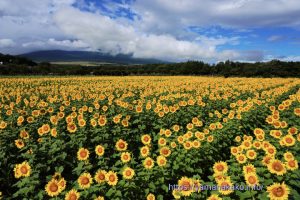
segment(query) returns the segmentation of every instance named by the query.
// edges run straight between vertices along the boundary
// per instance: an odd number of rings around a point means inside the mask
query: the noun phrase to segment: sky
[[[295,0],[0,0],[0,53],[20,54],[38,50],[50,50],[59,49],[64,50],[97,51],[113,54],[129,54],[137,58],[152,58],[177,62],[191,60],[201,60],[207,62],[217,62],[226,60],[243,61],[248,62],[265,61],[276,59],[287,61],[300,61],[300,0]]]

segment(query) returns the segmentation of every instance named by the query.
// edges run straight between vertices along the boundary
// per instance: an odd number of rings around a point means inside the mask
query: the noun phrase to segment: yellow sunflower
[[[222,200],[222,198],[221,198],[217,195],[215,194],[213,194],[206,199],[208,200]]]
[[[135,174],[135,172],[132,168],[128,167],[126,167],[123,171],[123,173],[122,174],[124,179],[132,179]]]
[[[30,176],[31,172],[31,168],[28,162],[26,161],[22,162],[21,164],[17,164],[14,169],[14,174],[16,178],[25,177],[26,177]]]
[[[121,139],[117,141],[115,147],[116,145],[117,150],[120,151],[125,151],[126,150],[128,145],[127,142]]]
[[[154,165],[154,162],[152,158],[148,157],[144,160],[143,164],[146,169],[152,169]]]
[[[179,180],[178,181],[178,186],[180,190],[182,196],[190,196],[193,192],[193,180],[189,178],[184,176],[185,177],[183,177]]]
[[[170,147],[162,147],[160,150],[160,154],[166,157],[170,156],[171,152],[172,151],[168,148]]]
[[[147,200],[155,200],[155,195],[151,193],[150,192],[147,196]]]
[[[285,161],[285,166],[286,166],[288,170],[293,170],[291,171],[298,169],[298,164],[297,160],[290,160],[286,162]]]
[[[226,173],[228,170],[228,166],[226,162],[220,161],[221,162],[216,162],[213,167],[214,173]]]
[[[257,176],[256,173],[252,172],[250,173],[245,174],[244,179],[245,177],[246,184],[249,186],[253,186],[251,187],[258,185],[259,185],[259,181]]]
[[[77,159],[81,161],[87,160],[89,156],[89,152],[88,149],[82,148],[80,148],[77,153]]]
[[[157,158],[157,162],[158,166],[162,167],[166,165],[167,161],[167,159],[163,156],[158,156]]]
[[[121,161],[124,163],[126,163],[130,161],[131,159],[131,154],[128,152],[122,152],[121,155]]]
[[[239,154],[237,155],[236,156],[236,160],[241,164],[242,164],[246,163],[247,159],[247,157],[243,154]]]
[[[103,156],[105,151],[105,148],[101,145],[97,145],[95,149],[96,154],[99,156]]]
[[[151,142],[151,138],[149,134],[146,134],[141,136],[141,140],[144,145],[149,145]]]
[[[248,159],[253,160],[256,158],[257,154],[254,150],[250,149],[252,150],[247,150],[246,155]]]
[[[140,153],[142,157],[147,157],[149,155],[149,151],[150,151],[148,146],[144,146],[140,149]]]
[[[20,149],[24,147],[25,145],[23,140],[21,139],[17,139],[16,141],[15,139],[15,144],[18,149]]]
[[[286,161],[293,160],[294,160],[294,157],[292,153],[288,151],[289,152],[285,152],[284,154],[284,158]]]
[[[59,194],[61,191],[59,188],[58,181],[54,179],[53,179],[49,181],[45,187],[45,190],[47,194],[48,195],[52,197],[59,195]]]
[[[65,199],[66,200],[78,200],[80,197],[80,193],[76,191],[78,190],[73,189],[71,190],[67,193],[66,192]]]
[[[110,171],[106,173],[105,178],[105,179],[109,185],[114,186],[117,184],[118,180],[117,174],[113,171]]]
[[[286,169],[285,166],[280,160],[273,159],[269,161],[271,162],[267,165],[269,171],[274,174],[278,175],[282,175],[286,173]]]
[[[91,174],[86,172],[86,173],[81,174],[78,179],[77,181],[78,183],[80,188],[82,189],[86,189],[90,187],[93,181],[91,175]]]
[[[218,186],[219,186],[218,188],[219,192],[223,195],[228,195],[232,193],[233,191],[233,185],[230,180],[230,178],[226,178],[228,179],[224,179],[218,182]]]
[[[160,146],[165,146],[167,142],[166,139],[161,137],[160,139],[159,137],[158,144]]]
[[[288,200],[288,196],[290,192],[290,190],[287,185],[283,182],[284,183],[274,183],[271,185],[267,187],[268,196],[270,199],[271,200]]]
[[[108,173],[104,170],[98,170],[96,173],[94,178],[97,183],[104,183],[106,179],[106,173]]]
[[[253,164],[248,164],[244,166],[243,165],[243,170],[244,174],[252,173],[256,173],[256,169]]]
[[[98,197],[93,200],[105,200],[103,196],[98,196]]]

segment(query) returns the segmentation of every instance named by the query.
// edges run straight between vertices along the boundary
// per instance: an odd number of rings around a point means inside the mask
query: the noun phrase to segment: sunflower
[[[230,150],[232,155],[236,156],[239,152],[238,148],[236,147],[231,147]]]
[[[94,178],[97,183],[101,183],[105,182],[105,178],[107,173],[105,170],[98,170],[96,173]]]
[[[271,185],[267,187],[268,196],[270,199],[271,200],[287,200],[290,192],[290,190],[287,185],[283,182],[284,183],[274,183]]]
[[[206,199],[208,200],[222,200],[222,198],[221,198],[217,195],[215,194],[213,194]]]
[[[173,191],[172,189],[172,194],[175,200],[176,199],[180,199],[181,198],[181,194],[180,190],[178,190],[174,189]]]
[[[98,197],[93,200],[105,200],[103,196],[98,196]]]
[[[250,149],[252,150],[247,150],[246,155],[248,159],[252,160],[256,158],[257,154],[254,150]]]
[[[84,119],[80,119],[78,122],[79,127],[85,127],[86,125],[86,121]]]
[[[105,151],[105,148],[101,145],[97,145],[95,149],[95,153],[99,156],[103,156]]]
[[[158,156],[157,158],[157,162],[158,166],[162,167],[166,165],[167,161],[167,159],[163,156]]]
[[[218,188],[219,192],[223,195],[228,195],[232,193],[233,191],[232,187],[233,185],[230,180],[230,178],[226,178],[228,179],[224,179],[218,182],[218,186],[219,186]]]
[[[287,135],[282,138],[284,142],[284,145],[287,146],[293,146],[294,145],[296,141],[294,137],[291,135],[289,134]]]
[[[20,133],[20,137],[23,139],[28,139],[29,137],[29,135],[27,131],[23,130],[21,130]]]
[[[57,129],[56,128],[52,128],[50,132],[51,136],[53,137],[57,137]]]
[[[131,154],[128,152],[122,152],[121,155],[121,161],[124,163],[126,163],[130,161],[131,159]]]
[[[51,129],[50,130],[50,125],[48,124],[43,124],[41,128],[42,128],[43,134],[49,133]]]
[[[155,200],[155,195],[151,193],[150,192],[147,196],[147,200]]]
[[[125,151],[126,150],[128,145],[127,142],[121,139],[117,141],[115,147],[116,147],[118,151]]]
[[[166,157],[170,156],[171,152],[172,151],[168,148],[170,147],[162,147],[160,150],[160,154]]]
[[[72,123],[67,124],[67,130],[71,133],[75,133],[77,129],[77,128],[76,124],[72,122]]]
[[[117,184],[118,180],[117,174],[113,171],[110,171],[106,173],[105,178],[105,179],[109,185],[114,186]]]
[[[254,165],[250,164],[246,164],[248,165],[243,166],[243,170],[244,174],[252,173],[256,173],[256,167],[255,169]]]
[[[189,178],[184,176],[185,177],[183,177],[179,180],[178,181],[178,186],[180,189],[180,193],[181,191],[182,196],[190,196],[192,194],[193,190],[193,180]]]
[[[253,186],[259,185],[259,181],[257,176],[256,173],[252,172],[250,173],[245,174],[245,180],[247,185],[250,186],[255,187]]]
[[[58,180],[58,183],[60,191],[63,191],[66,187],[66,180],[63,178],[62,178]]]
[[[267,166],[269,171],[274,174],[278,175],[282,175],[286,173],[286,169],[285,166],[280,160],[272,159],[268,165]]]
[[[145,167],[147,169],[152,169],[154,165],[154,162],[152,158],[148,157],[143,161],[144,168]]]
[[[191,142],[190,141],[186,141],[183,143],[184,149],[188,150],[192,148],[193,147]]]
[[[295,108],[294,110],[294,114],[297,116],[300,116],[300,108]]]
[[[178,125],[173,125],[172,129],[176,132],[178,132],[180,130],[180,126]]]
[[[243,141],[241,145],[242,145],[243,149],[250,149],[252,147],[252,143],[251,142],[246,140],[247,141]]]
[[[213,167],[214,173],[226,173],[228,170],[228,166],[226,162],[220,161],[221,162],[216,162]]]
[[[22,162],[21,164],[17,164],[14,169],[15,177],[18,178],[22,177],[26,177],[30,176],[31,172],[31,168],[27,161]]]
[[[77,153],[77,159],[81,161],[87,160],[89,156],[89,152],[88,149],[82,148],[80,148]]]
[[[86,173],[81,174],[78,179],[77,181],[78,183],[80,188],[82,189],[86,189],[90,187],[93,181],[91,175],[91,174],[86,172]]]
[[[288,129],[288,133],[294,135],[298,133],[298,129],[296,127],[292,127]]]
[[[148,146],[144,146],[140,149],[140,153],[142,157],[147,157],[149,154],[150,150]]]
[[[200,148],[201,144],[198,140],[194,140],[192,143],[192,146],[197,149]]]
[[[242,164],[246,163],[247,159],[247,157],[243,154],[239,154],[235,156],[237,157],[236,158],[239,163]]]
[[[285,165],[286,166],[288,170],[293,170],[291,171],[298,169],[298,164],[297,160],[290,160],[286,162]]]
[[[17,139],[16,141],[15,139],[15,144],[18,149],[20,149],[24,147],[25,145],[22,139]]]
[[[151,142],[151,138],[149,134],[144,134],[146,135],[142,135],[141,140],[144,145],[149,145]]]
[[[58,181],[54,179],[53,179],[49,181],[45,187],[45,190],[47,194],[48,195],[52,197],[59,195],[59,194],[61,191],[59,188]]]
[[[214,138],[214,136],[213,135],[209,135],[207,138],[208,143],[209,142],[213,142]]]
[[[265,166],[267,166],[273,158],[273,156],[271,155],[267,155],[263,157],[262,164]]]
[[[128,167],[126,167],[123,171],[123,173],[122,174],[124,179],[132,179],[135,174],[135,172],[132,168]]]
[[[289,152],[285,152],[284,154],[284,158],[286,161],[293,160],[294,160],[294,157],[292,153],[288,151]]]
[[[80,193],[76,191],[78,190],[73,189],[71,190],[67,193],[66,192],[65,199],[66,200],[78,200],[80,197]]]
[[[176,148],[177,146],[176,142],[171,142],[170,145],[172,148]]]

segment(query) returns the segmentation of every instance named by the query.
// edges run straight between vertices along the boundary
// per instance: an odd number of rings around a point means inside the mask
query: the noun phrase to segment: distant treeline
[[[46,63],[48,62],[37,63],[25,58],[0,54],[0,75],[108,75],[117,76],[121,75],[125,76],[130,75],[202,75],[221,76],[230,77],[234,76],[249,77],[300,77],[300,62],[285,62],[277,60],[273,60],[268,62],[264,62],[248,63],[227,61],[214,64],[208,64],[201,61],[191,61],[180,63],[154,64],[136,65],[121,65],[115,64],[95,66],[65,65],[61,65]]]

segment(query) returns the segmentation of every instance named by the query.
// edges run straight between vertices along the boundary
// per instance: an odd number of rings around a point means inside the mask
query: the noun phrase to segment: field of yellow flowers
[[[197,77],[144,77],[0,77],[0,199],[61,199],[70,200],[83,199],[146,200],[193,199],[207,199],[211,200],[230,199],[270,199],[274,200],[293,199],[300,200],[300,171],[298,167],[300,156],[300,79],[284,78],[231,78]]]

